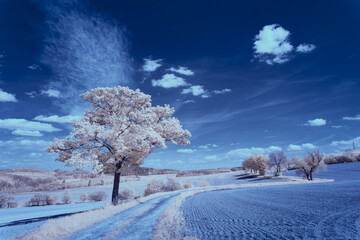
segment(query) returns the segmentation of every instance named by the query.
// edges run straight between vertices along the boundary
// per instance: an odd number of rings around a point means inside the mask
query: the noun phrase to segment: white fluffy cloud
[[[207,157],[206,155],[204,159],[208,161],[215,161],[219,160],[218,156],[216,155],[208,155]]]
[[[181,94],[192,94],[194,96],[201,96],[203,98],[209,98],[210,96],[210,94],[202,87],[204,86],[199,85],[195,85],[188,88],[182,90]]]
[[[163,59],[151,60],[153,59],[144,58],[144,65],[142,66],[142,70],[145,72],[153,72],[158,68],[162,66],[161,62],[162,60]]]
[[[13,135],[28,136],[33,136],[38,137],[43,136],[43,134],[36,130],[36,131],[27,130],[23,130],[17,129],[13,131],[12,132]]]
[[[28,148],[36,148],[40,147],[40,148],[44,149],[51,143],[50,141],[38,140],[17,140],[1,141],[0,139],[0,146],[2,147],[6,147],[16,149],[25,147]]]
[[[49,116],[39,115],[34,118],[34,120],[46,122],[64,123],[70,123],[73,119],[80,120],[81,118],[81,116],[77,116],[71,115],[63,116],[53,115]]]
[[[216,94],[223,94],[231,92],[231,89],[225,88],[226,89],[218,90],[214,90],[213,93]]]
[[[326,125],[326,120],[321,118],[316,118],[318,119],[310,120],[304,125],[309,126],[322,126]]]
[[[264,61],[268,64],[279,63],[283,63],[289,60],[288,55],[293,49],[293,47],[290,42],[289,39],[290,32],[279,25],[275,24],[271,24],[273,25],[268,25],[264,26],[262,30],[255,36],[255,40],[254,45],[255,55],[260,61]]]
[[[216,148],[219,146],[216,144],[205,144],[207,145],[202,145],[197,148],[208,151],[211,151],[211,149]]]
[[[0,90],[0,102],[17,102],[17,99],[16,99],[14,94],[11,94],[6,92],[1,89]]]
[[[254,147],[250,148],[242,148],[231,150],[227,153],[227,156],[233,158],[245,158],[252,155],[257,154],[267,154],[274,151],[279,151],[283,150],[279,147],[277,146],[269,146],[271,147],[263,148]]]
[[[51,89],[47,89],[49,90],[43,90],[42,89],[41,94],[46,95],[49,97],[53,97],[57,98],[60,97],[60,92],[57,90]]]
[[[197,150],[193,149],[178,149],[177,152],[182,153],[193,153]]]
[[[189,85],[183,78],[176,76],[173,74],[164,74],[161,79],[157,80],[152,80],[152,86],[157,86],[165,88],[175,88],[183,86],[187,86]]]
[[[15,130],[34,131],[40,131],[51,132],[60,131],[62,130],[54,127],[50,124],[46,123],[42,123],[34,121],[30,121],[23,119],[0,119],[0,128],[4,129]]]
[[[337,147],[340,149],[352,149],[353,145],[354,142],[358,147],[360,142],[360,137],[358,137],[348,140],[334,141],[329,145]]]
[[[360,121],[360,115],[356,115],[355,117],[343,117],[343,120],[349,120],[356,121]]]
[[[318,147],[310,143],[306,143],[301,145],[303,149],[310,150],[316,149]]]
[[[290,32],[277,24],[271,24],[263,27],[255,37],[255,41],[253,47],[255,51],[254,57],[258,59],[260,62],[264,62],[270,65],[276,64],[281,64],[286,62],[290,60],[290,54],[293,52],[294,48],[289,39]],[[315,45],[303,43],[296,48],[296,52],[301,53],[309,53],[315,49]]]
[[[28,68],[28,69],[33,70],[41,70],[41,67],[40,66],[36,64],[31,64],[33,65],[29,65]]]
[[[290,146],[289,144],[287,150],[290,151],[297,151],[308,150],[312,150],[317,148],[318,147],[310,143],[305,143],[301,145],[290,144]]]
[[[25,92],[25,94],[29,96],[31,98],[35,98],[37,95],[38,94],[34,91],[30,91],[32,92]]]
[[[169,70],[173,72],[177,72],[176,73],[188,76],[190,76],[194,75],[194,72],[186,67],[178,66],[180,67],[176,68],[171,67]]]
[[[296,51],[302,53],[307,53],[311,52],[316,48],[315,45],[311,44],[309,44],[303,43],[304,44],[300,44],[298,47],[297,45]]]

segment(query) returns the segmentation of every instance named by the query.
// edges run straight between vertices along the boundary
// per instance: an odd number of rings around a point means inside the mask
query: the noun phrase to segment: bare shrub
[[[18,203],[17,202],[12,195],[7,195],[1,194],[0,197],[0,209],[3,208],[14,208],[18,206]]]
[[[25,206],[28,207],[39,206],[43,206],[47,205],[47,195],[38,193],[36,193],[29,201],[25,203]]]
[[[71,193],[69,190],[65,190],[67,191],[64,191],[62,198],[62,202],[65,204],[70,204],[72,202],[72,198]]]
[[[190,181],[189,181],[185,183],[184,186],[185,189],[192,188],[193,186],[192,182]]]
[[[88,198],[91,202],[92,201],[96,202],[103,201],[106,199],[106,193],[103,191],[98,191],[94,192],[90,194],[89,194]]]
[[[318,151],[308,153],[308,155],[304,158],[298,158],[294,159],[296,166],[297,169],[296,174],[298,175],[302,175],[308,179],[309,181],[313,180],[313,174],[314,174],[321,169],[324,169],[326,166],[324,162],[324,155],[320,153],[319,149]]]
[[[84,202],[88,199],[88,197],[86,193],[84,192],[83,192],[80,197],[80,200]]]
[[[287,165],[289,160],[283,151],[278,151],[274,152],[271,152],[269,155],[269,159],[270,167],[274,168],[275,170],[275,176],[279,176],[281,175],[281,171],[285,168],[286,170]]]
[[[57,200],[57,197],[54,195],[47,195],[46,200],[46,204],[49,205],[55,205]]]
[[[324,163],[328,165],[330,164],[334,164],[338,163],[336,159],[336,157],[329,155],[328,155],[324,157]]]
[[[147,196],[151,194],[158,193],[156,192],[160,192],[162,191],[164,187],[164,183],[162,181],[155,179],[154,179],[150,181],[147,185],[144,195]]]
[[[1,192],[5,192],[11,190],[14,186],[11,184],[5,181],[1,180],[0,181],[0,190]]]
[[[242,171],[243,169],[243,167],[234,167],[229,170],[233,171]]]
[[[337,163],[348,163],[355,162],[356,160],[356,159],[348,155],[341,155],[343,156],[339,156],[335,158],[335,159]]]
[[[204,187],[209,186],[209,183],[205,181],[203,181],[202,183],[201,181],[200,187]]]
[[[119,196],[119,200],[133,200],[135,196],[135,194],[134,190],[130,189],[125,189],[121,191],[120,190]]]
[[[174,191],[183,189],[183,186],[180,180],[173,178],[168,178],[166,183],[163,188],[164,191]]]

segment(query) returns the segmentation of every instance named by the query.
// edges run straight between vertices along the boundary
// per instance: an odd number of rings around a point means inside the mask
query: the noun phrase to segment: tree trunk
[[[116,170],[114,176],[113,188],[112,195],[112,204],[116,206],[118,203],[119,188],[120,180],[120,172],[117,171],[121,168],[121,163],[117,163],[116,166]]]

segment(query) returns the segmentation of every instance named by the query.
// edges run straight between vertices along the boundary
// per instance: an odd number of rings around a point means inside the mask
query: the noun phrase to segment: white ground
[[[360,239],[360,163],[330,165],[327,170],[318,174],[319,177],[334,178],[335,182],[330,183],[274,186],[269,186],[265,188],[244,188],[222,191],[216,191],[203,193],[187,198],[182,208],[186,223],[193,235],[199,239],[318,239]]]
[[[122,236],[122,239],[151,239],[156,224],[159,218],[164,211],[175,198],[174,194],[179,194],[176,192],[169,192],[147,197],[141,200],[142,204],[136,202],[113,209],[108,207],[103,210],[100,210],[91,215],[91,222],[85,214],[83,218],[78,214],[60,219],[52,220],[47,224],[39,228],[42,223],[35,223],[18,226],[0,228],[0,239],[4,239],[21,235],[28,232],[35,231],[32,235],[26,235],[20,239],[30,239],[30,236],[35,237],[33,239],[49,239],[56,236],[64,238],[66,233],[66,238],[73,239],[98,239],[102,237],[106,239],[116,239],[116,236]],[[243,172],[232,172],[220,174],[179,178],[183,182],[192,181],[195,186],[193,193],[204,190],[204,188],[197,188],[201,182],[205,181],[209,182],[213,186],[206,188],[209,190],[225,188],[254,187],[272,185],[295,184],[308,183],[308,181],[293,177],[285,177],[285,179],[267,179],[259,181],[254,181],[254,179],[237,179]],[[40,212],[46,212],[49,207],[34,207],[30,208],[5,209],[7,212],[0,210],[0,222],[12,221],[18,220],[21,215],[21,211],[27,212],[23,218],[25,219],[31,216],[39,216]],[[130,188],[136,191],[137,195],[142,195],[147,184],[151,179],[156,178],[166,180],[167,177],[174,177],[174,175],[142,176],[140,181],[129,182],[121,183],[120,188]],[[108,194],[108,202],[110,199],[111,185],[107,185],[88,188],[71,189],[73,199],[79,199],[81,192],[90,192],[98,190],[105,190]],[[55,211],[49,210],[47,214],[52,215],[61,208],[69,210],[73,206],[77,208],[83,206],[100,207],[94,203],[53,206]],[[34,193],[29,194],[17,194],[16,199],[24,201],[28,200]],[[164,218],[164,228],[174,225],[171,221],[174,220]],[[60,200],[62,191],[52,192],[57,195]],[[177,208],[173,210],[176,214],[181,203],[173,207]],[[87,221],[76,220],[78,223],[74,223],[74,217]],[[212,187],[217,184],[219,187]],[[55,207],[60,207],[56,211]],[[183,190],[184,193],[189,190]]]

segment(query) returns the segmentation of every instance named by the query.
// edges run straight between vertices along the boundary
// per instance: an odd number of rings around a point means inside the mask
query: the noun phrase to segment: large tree
[[[122,172],[131,167],[142,165],[144,159],[156,148],[166,148],[165,142],[178,143],[184,145],[190,144],[188,138],[191,137],[190,131],[182,129],[179,120],[173,117],[174,109],[169,107],[169,105],[161,106],[152,106],[151,101],[151,96],[143,93],[139,90],[132,90],[127,87],[118,86],[110,88],[97,88],[81,95],[84,100],[92,104],[92,108],[86,111],[81,120],[74,120],[70,123],[74,128],[70,135],[63,140],[55,139],[53,143],[48,147],[47,152],[60,154],[56,160],[67,163],[66,166],[87,167],[91,166],[96,171],[100,173],[110,173],[114,174],[114,179],[112,197],[112,203],[117,206],[121,171]]]
[[[266,156],[262,154],[256,154],[248,157],[243,161],[242,165],[244,168],[245,169],[250,169],[250,170],[255,172],[256,174],[257,172],[261,175],[265,175],[269,165],[269,158]]]

